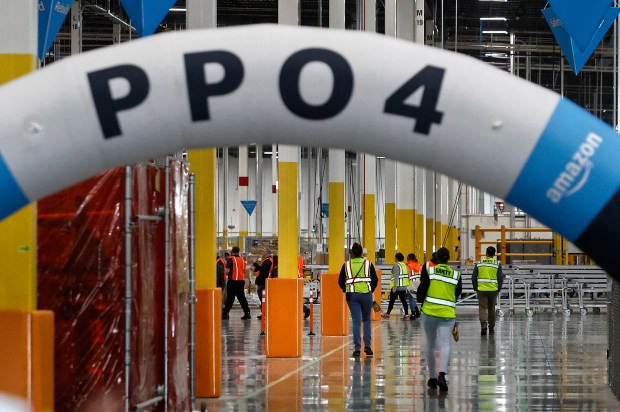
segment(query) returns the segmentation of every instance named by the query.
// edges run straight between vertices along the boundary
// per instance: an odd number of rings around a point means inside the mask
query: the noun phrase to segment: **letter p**
[[[122,134],[118,117],[118,113],[122,111],[137,107],[145,100],[149,92],[149,81],[145,72],[139,67],[132,65],[120,65],[89,73],[87,74],[90,85],[92,95],[102,131],[105,139],[116,137]],[[110,82],[115,79],[125,79],[129,84],[129,91],[125,96],[119,97],[113,97]]]

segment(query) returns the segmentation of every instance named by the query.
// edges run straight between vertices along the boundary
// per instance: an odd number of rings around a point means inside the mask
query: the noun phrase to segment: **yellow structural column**
[[[366,257],[375,264],[376,246],[376,227],[375,229],[376,219],[375,203],[376,193],[376,159],[375,155],[363,154],[364,162],[364,171],[363,194],[362,198],[363,206],[363,215],[362,240],[363,246],[367,251]]]
[[[426,213],[425,236],[425,260],[430,260],[435,249],[435,192],[436,188],[435,183],[435,172],[431,170],[426,170],[426,183],[425,187],[426,199]]]
[[[328,244],[329,252],[328,269],[328,273],[339,273],[345,260],[344,239],[345,241],[345,192],[344,188],[345,170],[345,151],[340,149],[330,149],[328,161],[329,163],[329,189]]]
[[[221,397],[221,316],[222,298],[221,289],[216,287],[216,224],[215,203],[216,195],[215,191],[216,159],[215,148],[189,151],[190,170],[195,175],[195,246],[196,298],[196,385],[195,392],[197,397]]]
[[[385,256],[384,263],[389,264],[395,263],[394,256],[396,252],[396,164],[394,161],[386,159],[385,162],[385,243]]]
[[[278,158],[278,279],[268,279],[266,285],[267,312],[266,329],[266,356],[272,358],[293,358],[302,356],[303,279],[298,278],[297,258],[299,250],[298,208],[298,146],[279,145]]]
[[[190,171],[195,175],[195,261],[196,283],[196,321],[195,392],[196,397],[221,397],[221,382],[222,378],[221,361],[222,353],[221,340],[221,318],[222,298],[221,289],[216,286],[216,189],[216,149],[205,149],[189,151]],[[216,0],[187,0],[187,29],[215,28],[217,19],[216,8]]]
[[[412,253],[414,248],[414,237],[415,233],[414,228],[414,170],[413,166],[398,162],[396,165],[397,182],[396,195],[396,202],[397,206],[396,215],[397,239],[397,250],[405,256],[409,253]]]
[[[5,333],[0,342],[0,362],[2,369],[0,376],[0,392],[23,399],[33,411],[52,411],[54,406],[54,312],[37,310],[37,203],[33,203],[0,222],[0,330]],[[33,71],[37,68],[37,34],[38,0],[5,0],[0,3],[0,85]]]
[[[27,310],[36,310],[37,290],[37,246],[36,203],[32,203],[11,216],[0,222],[0,292],[0,309]],[[30,0],[8,0],[0,4],[0,85],[37,69],[36,49],[37,2]]]

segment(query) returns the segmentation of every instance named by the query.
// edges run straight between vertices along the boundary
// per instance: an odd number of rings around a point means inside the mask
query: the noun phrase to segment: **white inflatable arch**
[[[107,169],[187,148],[276,143],[309,146],[343,148],[375,154],[439,171],[508,200],[570,239],[615,277],[620,275],[614,261],[619,235],[620,140],[613,129],[555,93],[462,55],[368,33],[267,25],[164,34],[68,58],[0,87],[0,220],[26,204]]]

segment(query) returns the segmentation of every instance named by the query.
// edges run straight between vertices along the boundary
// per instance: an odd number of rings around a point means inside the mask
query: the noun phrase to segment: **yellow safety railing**
[[[475,228],[475,245],[476,261],[486,254],[482,249],[482,245],[495,245],[500,244],[500,249],[497,254],[502,263],[506,263],[506,258],[510,256],[527,257],[555,257],[555,264],[562,265],[568,264],[567,259],[568,241],[560,235],[547,228],[508,228],[503,225],[499,228],[481,228],[478,224]],[[506,252],[506,246],[511,244],[548,244],[552,245],[552,252],[546,253],[532,253]],[[516,240],[510,239],[506,239],[506,234],[515,232],[526,233],[553,233],[552,239],[522,239]],[[500,239],[488,240],[481,240],[485,233],[491,233],[499,231]]]

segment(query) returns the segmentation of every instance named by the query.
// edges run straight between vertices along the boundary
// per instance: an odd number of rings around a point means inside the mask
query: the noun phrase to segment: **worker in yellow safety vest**
[[[447,265],[449,257],[449,250],[443,246],[437,252],[438,265],[429,267],[425,265],[422,270],[421,281],[417,291],[417,301],[422,304],[423,319],[426,338],[426,357],[429,374],[428,387],[434,390],[438,387],[443,393],[449,389],[445,377],[449,363],[452,332],[455,324],[456,312],[456,301],[462,290],[461,274]],[[440,361],[439,374],[437,374],[435,352],[438,347],[440,354]]]
[[[502,287],[504,277],[502,273],[501,264],[494,258],[496,250],[493,246],[489,246],[486,251],[486,256],[481,260],[475,263],[472,275],[472,285],[477,294],[479,305],[479,318],[481,326],[481,336],[487,335],[487,325],[489,334],[494,334],[496,317],[495,308],[498,295]]]
[[[409,320],[407,299],[407,295],[410,282],[409,270],[407,266],[404,262],[404,255],[398,251],[395,256],[396,263],[393,266],[391,272],[389,303],[386,313],[382,315],[382,319],[389,319],[391,311],[394,305],[397,296],[399,298],[403,306],[404,314],[404,319]]]
[[[354,243],[351,249],[352,259],[344,263],[341,269],[339,276],[338,283],[340,287],[346,294],[346,300],[351,314],[354,346],[353,357],[360,357],[361,343],[360,327],[363,323],[364,345],[364,352],[367,357],[373,356],[373,352],[371,348],[371,328],[370,317],[373,301],[372,294],[377,286],[378,280],[374,265],[370,261],[363,257],[363,249],[360,243]]]

